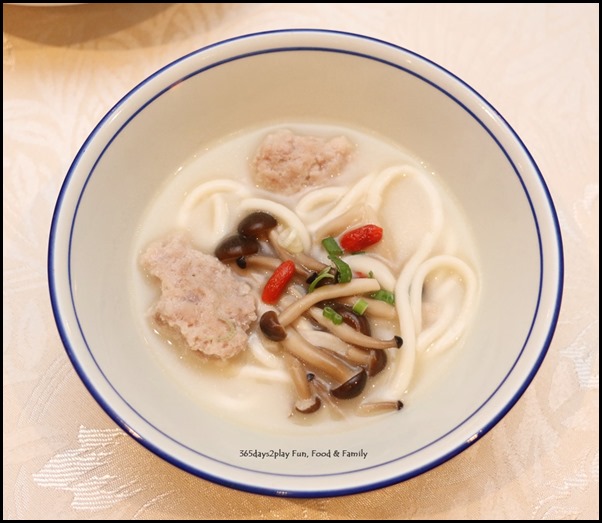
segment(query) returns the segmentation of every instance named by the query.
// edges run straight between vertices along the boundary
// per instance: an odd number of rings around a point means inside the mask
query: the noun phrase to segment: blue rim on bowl
[[[184,56],[161,69],[142,82],[119,101],[99,123],[84,143],[71,165],[60,192],[51,224],[48,259],[48,271],[51,302],[58,329],[68,355],[80,377],[95,399],[117,424],[144,446],[169,462],[193,474],[220,484],[251,492],[278,496],[321,497],[358,493],[398,483],[423,473],[450,459],[471,445],[498,423],[520,398],[536,374],[550,345],[557,321],[562,297],[563,279],[563,263],[562,242],[558,220],[551,197],[543,177],[531,155],[516,133],[497,111],[472,88],[444,68],[413,52],[383,41],[356,34],[328,31],[300,29],[264,32],[241,36],[211,45]],[[332,483],[319,488],[312,488],[310,475],[308,486],[281,487],[277,480],[291,476],[286,474],[272,474],[273,479],[257,483],[255,475],[267,475],[263,472],[240,468],[245,473],[243,479],[232,478],[219,467],[217,472],[192,464],[165,450],[158,442],[165,437],[177,446],[182,445],[146,420],[112,386],[109,379],[98,365],[94,377],[83,363],[72,333],[74,328],[85,342],[85,335],[79,323],[71,285],[71,240],[80,202],[97,165],[107,148],[132,119],[177,84],[227,63],[266,53],[285,53],[299,49],[327,53],[341,53],[379,62],[386,66],[402,70],[433,86],[459,106],[487,132],[511,165],[522,186],[531,210],[539,242],[540,268],[539,296],[529,332],[513,366],[491,395],[464,421],[436,440],[428,443],[427,447],[445,439],[484,408],[498,392],[515,368],[528,344],[533,343],[531,337],[534,324],[544,324],[543,335],[538,335],[537,355],[528,371],[521,371],[520,384],[501,406],[482,424],[472,437],[402,473],[388,472],[382,477],[376,476],[366,482],[338,486]],[[177,64],[203,56],[207,51],[257,37],[275,35],[308,35],[312,34],[340,36],[376,44],[396,51],[400,56],[435,68],[458,88],[479,101],[478,111],[468,106],[453,93],[418,72],[416,68],[408,69],[401,59],[396,62],[377,56],[335,46],[313,46],[289,44],[263,48],[249,53],[234,54],[217,60],[200,60],[197,68],[166,85],[159,84],[150,97],[104,139],[105,146],[79,184],[73,182],[76,172],[89,151],[89,145],[120,112],[126,102]],[[494,127],[503,128],[513,139],[528,165],[537,175],[540,205],[537,209],[521,174],[525,167],[516,165],[512,156],[498,139]],[[118,408],[108,401],[99,389],[99,379],[113,391],[123,404]],[[543,309],[540,302],[545,286],[554,288]],[[63,295],[60,290],[65,284],[69,289],[68,295]],[[543,244],[542,235],[551,241],[551,247]],[[58,230],[67,225],[69,230],[67,236]],[[138,424],[133,428],[132,419]]]

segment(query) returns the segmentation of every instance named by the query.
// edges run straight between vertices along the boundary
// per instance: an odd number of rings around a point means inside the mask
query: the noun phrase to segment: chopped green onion
[[[343,254],[343,251],[337,242],[333,237],[327,237],[322,240],[322,244],[324,248],[330,256],[339,256]]]
[[[381,289],[371,295],[372,298],[394,305],[395,303],[395,296],[393,292]]]
[[[329,272],[331,268],[330,267],[326,267],[321,271],[316,275],[316,276],[311,282],[308,288],[308,293],[310,293],[314,291],[320,281],[327,278],[334,278],[334,275]]]
[[[338,257],[330,255],[329,258],[335,265],[337,270],[337,279],[338,283],[347,283],[351,281],[352,277],[352,272],[350,266],[345,262]]]
[[[368,302],[361,298],[353,305],[352,309],[353,311],[354,312],[359,315],[363,315],[366,310],[368,307]]]
[[[332,321],[335,325],[339,325],[342,324],[343,320],[342,316],[333,309],[328,306],[323,309],[323,316]]]
[[[373,271],[369,271],[368,276],[370,278],[374,278],[374,274]]]

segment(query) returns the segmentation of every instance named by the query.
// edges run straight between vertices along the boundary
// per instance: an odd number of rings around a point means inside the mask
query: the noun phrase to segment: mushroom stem
[[[385,350],[366,350],[353,346],[347,351],[346,356],[350,362],[361,365],[365,367],[369,377],[373,377],[382,371],[386,367],[388,358]]]
[[[289,259],[293,260],[296,265],[300,265],[306,269],[305,275],[306,277],[310,275],[312,270],[318,272],[324,269],[327,265],[322,263],[307,255],[301,252],[301,253],[292,254],[279,244],[278,234],[274,228],[269,233],[268,237],[271,245],[278,257],[285,261]]]
[[[322,379],[317,376],[311,381],[318,395],[321,399],[323,403],[329,407],[329,411],[334,414],[336,418],[342,419],[346,417],[345,412],[341,408],[337,402],[331,397],[330,392],[327,386]]]
[[[323,315],[322,309],[315,307],[310,307],[309,312],[310,316],[320,325],[328,330],[343,340],[349,343],[360,347],[372,349],[378,349],[399,348],[402,344],[402,339],[398,335],[389,340],[382,340],[365,335],[344,323],[337,325]]]
[[[256,267],[264,269],[268,269],[273,272],[277,267],[281,265],[282,261],[281,259],[270,256],[258,255],[250,255],[252,256],[245,257],[246,267]],[[295,268],[296,274],[302,277],[307,278],[311,273],[305,269],[301,266],[295,262]]]
[[[356,278],[347,283],[329,285],[315,289],[315,290],[289,306],[279,315],[279,321],[282,326],[286,326],[318,302],[355,294],[361,294],[370,292],[374,292],[380,289],[380,285],[374,278]]]
[[[342,360],[333,354],[327,351],[319,349],[309,343],[293,328],[287,329],[287,337],[280,342],[289,353],[308,364],[311,367],[323,372],[340,384],[330,392],[339,399],[346,399],[354,397],[361,393],[365,385],[367,379],[367,375],[364,369],[350,366]]]
[[[298,263],[308,269],[308,273],[311,273],[311,271],[319,272],[329,266],[325,264],[302,252],[293,255],[293,259]]]
[[[287,354],[286,357],[290,372],[297,396],[295,407],[297,411],[307,414],[317,411],[321,405],[321,401],[318,395],[312,391],[310,381],[312,375],[307,373],[301,361],[292,355]]]
[[[368,403],[361,404],[357,409],[357,414],[360,415],[367,416],[381,414],[388,412],[399,411],[403,406],[403,402],[399,401],[387,401]]]
[[[308,342],[316,346],[333,352],[346,361],[353,365],[362,365],[366,370],[370,378],[385,369],[387,362],[387,351],[381,350],[364,349],[351,345],[329,332],[316,330],[303,329],[302,335]],[[293,324],[298,328],[300,319],[310,320],[301,318]]]
[[[396,319],[397,313],[395,306],[381,300],[365,297],[361,297],[368,305],[365,314],[372,317],[378,317],[389,320]],[[361,298],[357,296],[349,296],[339,300],[341,303],[352,306]]]

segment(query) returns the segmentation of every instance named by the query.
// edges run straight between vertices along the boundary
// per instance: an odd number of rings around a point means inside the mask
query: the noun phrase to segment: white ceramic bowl
[[[518,400],[538,370],[553,335],[561,301],[563,272],[561,238],[553,204],[542,176],[527,149],[503,117],[476,92],[451,73],[417,54],[382,41],[351,34],[311,30],[289,30],[242,36],[194,52],[161,69],[126,95],[101,121],[83,145],[68,172],[57,203],[50,235],[49,264],[50,291],[56,322],[67,351],[79,375],[99,404],[133,438],[171,463],[203,478],[247,491],[283,496],[315,497],[355,493],[389,485],[423,473],[461,452],[494,426]],[[128,290],[133,242],[144,211],[164,181],[206,144],[245,128],[267,123],[294,121],[301,119],[325,121],[368,129],[402,145],[438,172],[462,207],[474,232],[481,269],[481,294],[473,325],[461,350],[431,388],[399,415],[378,417],[356,429],[334,434],[277,435],[243,426],[205,411],[183,391],[146,349]],[[294,459],[277,453],[313,449],[322,450],[363,449],[368,456],[354,459]],[[243,453],[275,451],[275,457],[260,459]]]

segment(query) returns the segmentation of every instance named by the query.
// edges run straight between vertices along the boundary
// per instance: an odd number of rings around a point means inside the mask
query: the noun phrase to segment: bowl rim
[[[495,108],[467,83],[451,72],[424,56],[400,46],[380,39],[351,32],[323,29],[307,29],[301,28],[255,32],[229,38],[200,48],[166,64],[143,80],[122,97],[95,126],[77,153],[66,175],[58,196],[51,223],[47,264],[49,289],[52,309],[59,334],[70,361],[87,389],[107,414],[128,434],[145,447],[168,462],[194,475],[225,486],[252,493],[300,498],[340,496],[370,491],[395,484],[420,475],[449,460],[472,445],[490,430],[505,416],[521,397],[538,371],[547,353],[555,331],[562,302],[564,275],[564,261],[561,231],[557,214],[551,195],[543,176],[530,152],[515,131]],[[62,305],[57,289],[60,285],[57,268],[59,264],[56,242],[61,221],[64,202],[82,159],[98,134],[127,101],[145,86],[178,64],[212,49],[248,39],[279,34],[294,35],[298,34],[335,35],[376,43],[418,59],[449,77],[496,116],[527,158],[543,193],[546,202],[541,212],[548,211],[555,239],[557,271],[553,311],[542,346],[535,362],[512,397],[481,428],[475,436],[421,465],[386,478],[341,488],[284,490],[254,485],[250,482],[238,481],[202,470],[172,455],[154,442],[138,434],[99,391],[78,358],[78,349],[72,341],[61,313]],[[487,132],[503,152],[523,186],[534,218],[539,244],[540,266],[542,262],[541,233],[532,200],[519,171],[509,154],[489,127],[476,115],[450,92],[416,72],[374,56],[347,50],[304,45],[296,46],[284,42],[271,51],[265,48],[254,54],[295,49],[322,50],[345,53],[383,62],[420,78],[448,96],[472,116]],[[520,359],[529,340],[540,309],[542,283],[540,279],[537,303],[531,325],[522,348],[512,367],[489,397],[467,418],[429,445],[436,443],[465,423],[484,407],[502,386]],[[148,100],[118,128],[94,162],[81,188],[71,223],[73,228],[81,197],[96,166],[113,140],[138,113],[173,86],[171,83]],[[181,77],[180,82],[215,66],[244,57],[240,55],[234,55],[225,60],[211,63]],[[148,423],[117,391],[113,389],[134,413]],[[97,365],[103,377],[112,389],[112,384]],[[69,240],[69,252],[71,248],[71,230]],[[420,452],[426,447],[422,447],[412,453]],[[70,282],[70,259],[68,277]],[[70,294],[74,310],[73,296]]]

